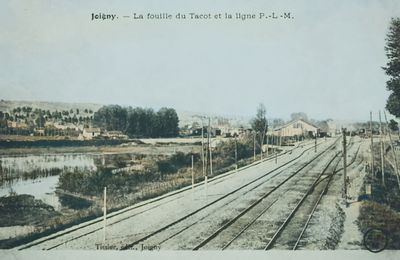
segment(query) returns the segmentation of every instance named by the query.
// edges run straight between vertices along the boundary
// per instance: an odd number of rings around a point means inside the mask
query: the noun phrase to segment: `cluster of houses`
[[[333,136],[338,133],[334,125],[329,120],[325,126],[317,126],[303,119],[297,119],[292,121],[274,128],[268,129],[267,136],[277,136],[285,138],[314,137],[317,135],[319,137],[328,137]],[[215,127],[211,127],[210,132],[211,136],[238,137],[253,133],[253,129],[240,127],[239,128],[221,127],[222,128]],[[202,128],[194,127],[196,128],[191,128],[187,128],[182,130],[180,135],[193,136],[199,136],[203,132],[204,135],[207,135],[208,129],[207,127]]]
[[[107,131],[99,128],[89,127],[85,127],[81,124],[66,123],[46,122],[44,127],[36,127],[30,130],[31,135],[48,136],[61,136],[65,135],[69,136],[73,136],[80,140],[105,139],[128,139],[127,135],[120,131]],[[297,119],[274,128],[268,129],[267,136],[278,136],[286,140],[293,140],[301,138],[318,136],[321,137],[328,136],[333,136],[339,133],[332,121],[326,121],[325,125],[321,125],[317,126],[303,119]],[[191,127],[187,126],[180,129],[180,136],[201,136],[202,132],[206,137],[209,131],[212,137],[220,136],[223,137],[238,137],[254,133],[251,128],[246,128],[242,127],[234,128],[226,124],[222,125],[202,128],[195,124]],[[28,125],[22,122],[7,121],[8,127],[14,129],[29,129]]]
[[[82,132],[78,137],[79,140],[90,140],[100,138],[114,140],[123,140],[128,139],[128,136],[123,133],[124,132],[118,131],[103,131],[99,128],[84,128]]]
[[[124,139],[128,139],[127,135],[120,131],[109,131],[103,130],[99,128],[89,127],[85,127],[82,125],[76,125],[72,123],[58,124],[59,123],[47,122],[45,123],[44,127],[34,127],[33,129],[23,122],[8,121],[7,127],[10,129],[16,129],[21,131],[25,130],[29,135],[44,136],[74,136],[78,138],[78,140],[106,139],[114,140],[115,139],[123,140]]]

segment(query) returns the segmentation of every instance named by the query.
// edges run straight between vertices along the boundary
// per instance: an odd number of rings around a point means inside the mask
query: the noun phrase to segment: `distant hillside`
[[[227,115],[212,113],[207,114],[197,112],[177,110],[177,112],[179,119],[179,126],[182,127],[187,125],[192,126],[193,123],[201,124],[201,116],[205,125],[209,122],[204,118],[209,116],[211,119],[211,123],[213,126],[222,127],[250,127],[251,116],[247,117],[243,116]],[[4,100],[0,100],[0,111],[7,112],[11,111],[17,107],[25,107],[39,108],[43,110],[58,111],[74,109],[78,109],[82,111],[85,109],[96,111],[104,104],[88,103],[71,103],[59,102],[37,101],[24,101]],[[333,120],[329,123],[339,130],[342,127],[346,127],[353,131],[354,125],[358,121],[350,120]]]
[[[87,103],[69,103],[57,102],[35,101],[18,101],[0,100],[0,111],[6,112],[11,111],[17,107],[32,107],[33,109],[38,108],[45,110],[55,111],[56,110],[60,111],[63,110],[78,109],[83,111],[85,109],[96,111],[102,106],[101,104]]]
[[[82,111],[85,109],[96,111],[103,106],[103,104],[87,103],[69,103],[59,102],[37,101],[20,101],[0,100],[0,111],[9,112],[18,107],[26,107],[39,108],[43,110],[50,110],[51,112],[56,110],[60,111],[74,109],[72,110],[78,109]],[[192,126],[194,122],[201,125],[201,117],[209,116],[211,119],[211,124],[215,127],[238,127],[242,126],[245,127],[249,127],[249,122],[251,118],[240,116],[210,114],[186,111],[182,111],[176,110],[179,118],[179,126],[182,127],[186,125]],[[208,120],[203,119],[204,124],[208,124]]]

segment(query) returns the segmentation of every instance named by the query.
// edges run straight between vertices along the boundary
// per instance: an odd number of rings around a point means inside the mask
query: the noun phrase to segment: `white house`
[[[82,135],[85,140],[90,140],[94,138],[95,137],[100,136],[101,132],[100,128],[84,128],[83,131]]]

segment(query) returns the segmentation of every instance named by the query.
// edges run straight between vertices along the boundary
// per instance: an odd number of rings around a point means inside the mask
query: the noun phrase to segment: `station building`
[[[295,136],[311,137],[315,136],[318,132],[318,127],[302,119],[298,119],[293,121],[292,121],[281,126],[274,128],[269,134],[268,132],[269,135],[285,137],[297,137]]]

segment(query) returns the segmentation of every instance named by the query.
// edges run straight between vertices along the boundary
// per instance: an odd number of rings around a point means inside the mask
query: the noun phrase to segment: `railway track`
[[[270,171],[258,178],[248,183],[212,202],[207,204],[193,212],[183,217],[159,230],[158,230],[152,234],[157,233],[171,226],[172,226],[210,206],[223,199],[252,184],[288,165],[299,159],[305,153],[313,148],[313,146],[310,146],[299,155],[286,163],[281,165]],[[70,229],[66,231],[35,242],[35,241],[17,249],[24,249],[44,243],[64,236],[73,232],[90,226],[98,223],[103,220],[96,220],[75,228]],[[56,244],[46,248],[47,250],[54,249],[71,241],[96,232],[102,230],[102,227],[98,227],[72,238],[68,239]],[[131,207],[111,215],[106,219],[110,219],[120,215],[121,214],[138,208],[156,201],[167,198],[175,195],[186,190],[186,189],[181,191],[173,193],[171,195],[152,200],[147,203],[133,207]],[[133,217],[153,209],[161,205],[157,205],[131,215],[123,218],[108,225],[111,226]],[[127,249],[139,242],[144,240],[151,236],[147,235],[141,239],[120,249]],[[210,181],[211,184],[214,181],[215,184],[221,181],[220,178],[216,178]],[[172,200],[166,201],[169,202],[179,199],[184,195],[177,197],[175,196]],[[275,156],[271,157],[266,160],[274,160]],[[201,183],[196,185],[199,186],[203,184]],[[282,156],[283,154],[279,155]]]
[[[303,235],[316,208],[329,186],[331,180],[340,161],[339,152],[331,159],[325,168],[296,205],[294,209],[290,213],[276,231],[263,250],[268,250],[273,248],[286,249],[296,249],[299,241]]]
[[[69,228],[63,231],[49,236],[45,238],[42,238],[24,245],[17,247],[18,251],[19,250],[27,249],[32,247],[61,237],[74,232],[94,225],[102,222],[104,218],[98,218],[79,225],[75,227]],[[135,210],[139,208],[167,198],[175,196],[172,200],[165,201],[168,203],[180,199],[184,195],[176,197],[175,195],[183,192],[192,188],[188,186],[182,189],[178,190],[148,201],[144,203],[138,203],[138,205],[131,206],[116,212],[111,213],[107,215],[107,220],[112,219],[124,213]],[[209,185],[216,184],[224,179],[235,172],[234,171],[219,175],[213,178],[208,180]],[[147,212],[161,205],[157,205],[147,209],[131,215],[120,220],[112,223],[111,225],[115,224],[138,215]],[[102,227],[90,231],[80,235],[75,238],[76,239],[84,236],[89,235],[102,229]],[[250,165],[251,166],[257,165],[257,164],[275,159],[275,156],[271,156],[261,161],[258,161]],[[67,240],[54,246],[47,248],[48,250],[56,248],[61,245],[67,242],[71,241],[71,239]],[[280,157],[286,154],[291,152],[298,147],[292,149],[278,155]],[[204,181],[198,183],[196,183],[195,186],[196,187],[204,185]],[[240,171],[249,167],[248,165],[238,169]]]
[[[205,209],[225,199],[243,189],[256,182],[261,181],[260,183],[256,185],[252,188],[250,190],[246,191],[244,195],[254,190],[259,187],[263,184],[262,179],[266,177],[280,169],[286,166],[300,158],[303,154],[313,148],[312,146],[301,153],[300,155],[286,163],[247,183],[232,191],[222,196],[198,209],[160,228],[155,231],[148,234],[138,239],[133,242],[128,244],[120,249],[125,250],[132,248],[142,242],[147,241],[151,238],[161,233],[171,229],[178,224],[191,217],[199,213]],[[178,228],[178,230],[173,230],[171,234],[166,235],[164,239],[157,243],[162,243],[180,234],[199,222],[209,215],[207,215],[194,221],[188,225],[182,228]],[[328,150],[335,146],[338,140],[336,140],[332,145],[328,147],[327,151]],[[229,200],[223,206],[225,206],[234,201],[236,198]],[[316,158],[323,154],[326,150],[317,155]],[[273,177],[277,176],[279,172],[278,171]],[[307,165],[310,163],[304,163]]]
[[[285,236],[285,230],[292,230],[286,233],[286,237],[289,237],[289,241],[281,239],[280,243],[286,247],[283,248],[288,249],[292,243],[293,248],[297,247],[298,243],[308,225],[313,213],[314,212],[322,197],[326,192],[333,177],[337,173],[336,169],[341,159],[337,157],[341,152],[335,154],[315,180],[311,186],[296,205],[295,207],[285,219],[269,241],[267,245],[264,249],[268,249],[274,245],[276,241]],[[223,232],[228,229],[234,229],[230,233],[225,231],[225,238],[231,236],[226,242],[216,241],[212,248],[213,249],[219,248],[223,250],[226,249],[245,232],[278,201],[280,197],[272,199],[270,202],[265,203],[256,214],[252,213],[253,217],[240,221],[241,218],[259,204],[262,204],[265,199],[276,190],[271,190],[262,197],[218,229],[194,248],[195,251],[203,247],[212,241]],[[296,241],[296,236],[293,236],[293,227],[286,229],[286,226],[297,226],[298,239]],[[360,146],[359,146],[353,160],[348,165],[353,164],[357,156]],[[306,218],[306,223],[303,227],[302,225],[304,218]],[[232,237],[230,234],[236,234]],[[303,212],[312,210],[310,212]],[[236,225],[236,227],[231,228]]]
[[[303,227],[296,241],[296,242],[291,249],[296,250],[302,247],[304,247],[305,242],[301,243],[305,232],[309,225],[311,220],[314,215],[314,213],[323,197],[323,196],[327,194],[330,184],[337,173],[343,170],[343,168],[337,169],[339,162],[340,164],[340,159],[334,168],[333,172],[329,176],[328,180],[322,191],[319,195],[317,200],[308,216],[307,221],[305,222]],[[356,152],[352,159],[346,166],[347,167],[348,167],[355,163],[358,154],[360,150],[361,144],[358,147]]]
[[[322,198],[326,193],[335,174],[342,169],[337,170],[337,167],[342,157],[337,157],[342,153],[340,151],[333,156],[302,197],[291,210],[289,214],[285,216],[283,221],[277,220],[278,225],[274,228],[272,224],[273,233],[271,233],[265,247],[255,249],[261,249],[268,250],[273,248],[284,249],[297,249],[300,241],[309,224],[314,212],[319,204]],[[278,202],[279,197],[265,204],[263,209],[250,220],[246,225],[242,225],[241,229],[236,228],[236,235],[227,242],[220,248],[223,250],[229,248],[229,246],[243,234],[251,229],[252,225]],[[232,223],[238,219],[236,218],[222,227],[211,236],[198,245],[195,249],[199,249],[211,241],[215,237],[216,233],[220,233],[226,229],[231,227]],[[351,162],[346,165],[349,166],[355,162],[360,146],[358,148]],[[252,233],[257,232],[257,228],[253,228]],[[268,230],[261,230],[261,232],[268,232]],[[262,234],[258,236],[262,238]]]
[[[340,162],[340,160],[338,160],[331,173],[327,176],[327,180],[322,190],[319,194],[317,199],[314,204],[314,205],[308,215],[308,217],[305,223],[304,224],[302,229],[296,240],[296,241],[291,249],[293,250],[297,250],[301,245],[300,243],[306,230],[307,229],[316,209],[320,203],[320,202],[325,194],[326,195],[330,185],[336,173],[337,173],[342,170],[343,170],[343,168],[339,169],[337,169],[338,165]],[[347,167],[351,166],[356,160],[358,154],[360,149],[361,145],[359,145],[355,154],[351,161],[347,165]]]
[[[300,173],[306,169],[321,156],[326,152],[331,150],[332,146],[327,149],[295,171],[282,182],[267,192],[256,201],[243,210],[238,214],[223,225],[221,226],[214,232],[203,240],[192,249],[195,250],[199,250],[207,245],[211,242],[215,243],[211,245],[211,249],[221,249],[223,250],[229,248],[229,246],[246,232],[248,232],[254,224],[258,220],[279,201],[281,195],[285,193],[284,190],[269,201],[268,199],[285,184]],[[337,157],[336,153],[332,160],[327,164],[330,165],[333,159]],[[290,218],[289,216],[284,222],[289,222]],[[325,168],[323,172],[326,172]],[[219,235],[220,239],[217,239]]]

